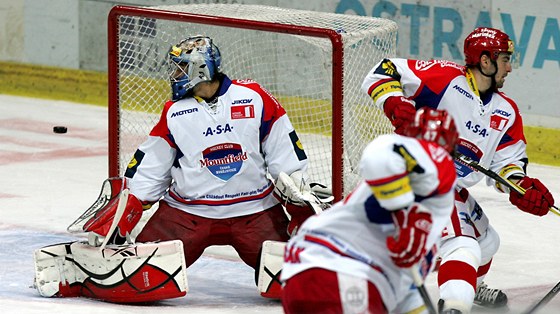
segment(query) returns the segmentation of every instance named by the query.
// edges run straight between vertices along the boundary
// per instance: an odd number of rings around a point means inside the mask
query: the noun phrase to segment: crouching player
[[[183,246],[184,263],[187,268],[198,259],[207,247],[214,245],[231,245],[247,265],[258,271],[262,244],[266,240],[285,242],[289,239],[288,229],[293,230],[317,209],[307,205],[313,199],[307,180],[307,156],[283,107],[265,88],[251,80],[232,80],[220,70],[221,60],[220,51],[211,38],[204,36],[192,36],[171,47],[168,54],[172,99],[165,104],[159,121],[153,128],[145,142],[139,146],[125,173],[126,188],[130,191],[122,218],[112,219],[119,206],[97,213],[92,221],[86,220],[84,231],[94,232],[121,244],[131,234],[145,208],[158,202],[158,207],[135,239],[140,243],[155,243],[179,240]],[[267,284],[261,291],[262,296],[278,298],[280,291]],[[281,174],[284,195],[274,196],[275,182]],[[291,217],[291,223],[280,200],[292,202],[286,209]]]
[[[431,269],[443,229],[449,220],[453,205],[456,176],[453,160],[450,154],[454,150],[458,135],[453,120],[445,111],[435,111],[425,108],[417,112],[414,123],[407,127],[403,136],[394,134],[379,136],[365,148],[359,169],[364,180],[344,199],[328,210],[305,221],[298,232],[288,243],[285,250],[283,271],[281,277],[284,282],[282,304],[286,313],[426,313],[422,298],[413,283],[412,272],[418,272],[425,277]]]

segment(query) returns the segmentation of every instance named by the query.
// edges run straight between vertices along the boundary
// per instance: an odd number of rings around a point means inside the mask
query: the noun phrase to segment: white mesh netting
[[[384,57],[395,55],[397,25],[392,21],[378,18],[288,9],[254,5],[230,4],[201,4],[164,6],[148,8],[173,12],[183,12],[273,23],[270,31],[253,30],[238,28],[243,23],[227,26],[192,23],[186,18],[180,21],[168,19],[160,14],[155,19],[144,16],[122,15],[118,16],[118,60],[119,152],[118,161],[121,171],[125,169],[135,150],[156,123],[163,105],[170,96],[166,53],[170,46],[192,35],[203,34],[211,37],[220,50],[222,57],[222,71],[234,79],[253,79],[265,87],[281,101],[296,129],[310,161],[310,175],[312,181],[334,185],[343,182],[345,195],[354,187],[358,179],[356,167],[363,147],[376,136],[393,131],[390,124],[381,111],[373,107],[370,98],[359,89],[363,79],[372,66]],[[342,81],[343,102],[335,105],[343,108],[342,124],[333,126],[342,130],[343,141],[335,144],[343,146],[343,174],[332,174],[332,152],[333,90],[333,44],[329,38],[323,38],[274,32],[274,27],[278,24],[315,27],[334,30],[342,36],[344,57],[341,65],[344,77],[334,79]]]

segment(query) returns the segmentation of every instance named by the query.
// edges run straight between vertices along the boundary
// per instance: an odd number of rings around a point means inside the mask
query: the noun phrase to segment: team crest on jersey
[[[247,152],[243,152],[241,145],[234,143],[222,143],[205,149],[202,154],[203,158],[199,161],[202,168],[206,168],[215,176],[225,181],[228,180],[240,171],[244,161],[248,159]]]
[[[384,59],[379,66],[375,69],[374,73],[377,74],[385,75],[389,76],[398,81],[400,81],[401,77],[399,73],[397,71],[396,67],[393,62],[388,59]]]

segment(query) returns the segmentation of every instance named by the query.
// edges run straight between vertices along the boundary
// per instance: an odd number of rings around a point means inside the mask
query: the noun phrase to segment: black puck
[[[67,133],[67,127],[63,126],[54,126],[53,128],[53,132],[56,133],[62,134],[63,133]]]

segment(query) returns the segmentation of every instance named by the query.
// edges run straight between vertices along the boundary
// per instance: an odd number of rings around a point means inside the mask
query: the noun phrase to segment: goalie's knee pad
[[[281,285],[280,276],[282,271],[284,251],[286,244],[285,242],[267,240],[263,242],[260,262],[257,271],[257,286],[261,296],[268,298],[281,299]]]

